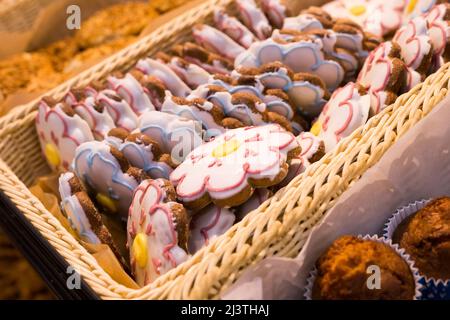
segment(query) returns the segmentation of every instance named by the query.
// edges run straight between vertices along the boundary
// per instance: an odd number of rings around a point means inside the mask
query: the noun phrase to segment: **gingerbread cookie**
[[[330,90],[337,88],[344,78],[344,71],[341,65],[335,61],[326,59],[322,50],[323,45],[320,39],[310,36],[304,35],[300,37],[294,37],[291,42],[285,40],[280,38],[276,39],[272,38],[252,44],[249,49],[235,59],[235,65],[236,69],[243,67],[258,67],[269,62],[279,61],[290,68],[294,72],[299,72],[308,73],[319,76]],[[303,59],[297,59],[300,55]]]
[[[268,20],[261,9],[257,6],[254,0],[235,0],[238,7],[238,10],[245,25],[261,40],[268,38],[271,34],[272,28]]]
[[[251,44],[257,40],[254,34],[244,25],[237,19],[226,14],[224,10],[216,9],[214,12],[214,20],[216,27],[226,34],[232,39],[238,43],[245,48],[248,48]]]
[[[72,167],[76,175],[93,195],[98,203],[107,211],[113,214],[117,214],[124,219],[126,218],[134,190],[145,176],[142,170],[130,166],[128,162],[122,153],[114,147],[103,141],[90,141],[82,144],[77,148]]]
[[[235,222],[236,218],[233,212],[229,209],[221,208],[212,204],[196,213],[190,223],[190,234],[188,248],[190,253],[194,254],[203,247],[208,245],[212,240],[226,232]]]
[[[157,60],[149,58],[145,58],[138,61],[136,68],[144,73],[144,74],[153,76],[157,78],[162,81],[167,89],[173,94],[181,97],[185,97],[189,94],[191,90],[169,67]]]
[[[141,85],[144,90],[145,94],[147,95],[154,106],[156,110],[161,110],[160,109],[165,98],[165,94],[167,89],[165,83],[158,78],[152,75],[148,75],[144,73],[139,69],[135,68],[130,71],[130,73]]]
[[[229,59],[233,60],[241,53],[245,50],[245,49],[228,36],[222,32],[214,28],[204,24],[198,24],[193,27],[193,36],[195,40],[198,44],[202,46],[206,49],[216,53],[224,56]]]
[[[208,138],[224,133],[225,129],[222,125],[222,121],[224,117],[224,114],[221,108],[204,99],[198,98],[191,100],[172,96],[171,94],[167,94],[166,98],[161,110],[163,112],[172,114],[199,122],[208,133]]]
[[[167,64],[178,76],[185,83],[192,89],[196,88],[200,85],[204,84],[208,82],[211,75],[205,70],[197,65],[191,63],[179,57],[174,57],[161,52],[156,55],[157,58]]]
[[[329,29],[333,27],[334,21],[333,16],[329,14],[322,8],[315,6],[311,6],[301,11],[301,15],[308,15],[313,17],[319,21],[323,29]]]
[[[311,129],[312,133],[324,141],[325,147],[325,152],[329,152],[333,150],[339,141],[350,134],[359,127],[366,123],[369,116],[370,104],[370,97],[363,88],[363,87],[351,82],[335,91],[329,101],[325,106],[318,119]]]
[[[138,186],[134,194],[130,208],[127,229],[132,273],[137,283],[142,286],[146,285],[188,259],[187,246],[189,231],[189,223],[186,211],[182,205],[175,202],[175,192],[169,181],[162,179],[155,180],[145,180]]]
[[[401,89],[405,87],[407,79],[407,70],[405,65],[400,58],[400,48],[398,44],[394,42],[383,42],[378,48],[371,52],[364,65],[358,77],[358,83],[364,87],[368,91],[371,96],[371,108],[373,114],[377,114],[387,106],[394,102]]]
[[[170,155],[162,152],[158,143],[146,135],[139,133],[134,133],[130,134],[122,129],[112,129],[108,135],[108,142],[122,152],[125,158],[127,159],[131,166],[144,170],[149,177],[153,179],[161,178],[168,179],[170,174],[176,166],[171,160]]]
[[[35,121],[38,135],[43,153],[47,162],[52,169],[56,171],[63,170],[67,170],[74,157],[76,148],[84,142],[94,140],[94,137],[87,122],[75,113],[73,109],[68,105],[64,103],[56,103],[49,99],[43,98],[39,104],[38,111]]]
[[[138,116],[146,111],[151,110],[156,110],[150,99],[146,94],[141,84],[129,73],[125,74],[116,74],[107,78],[110,89],[116,91],[118,95],[124,99]]]
[[[59,178],[59,191],[61,199],[61,208],[68,220],[72,229],[76,232],[80,239],[85,242],[96,245],[101,243],[108,245],[119,261],[123,266],[127,267],[128,265],[117,246],[110,232],[103,222],[102,216],[93,203],[77,177],[71,172],[65,172]]]
[[[137,127],[138,123],[138,118],[128,103],[114,91],[109,89],[100,91],[95,98],[98,105],[106,109],[112,118],[114,122],[117,127],[122,128],[128,131],[132,131]]]
[[[278,29],[282,28],[285,19],[288,14],[288,8],[279,0],[262,0],[261,3],[261,7],[263,11],[269,20],[273,27]]]
[[[295,114],[295,110],[291,101],[289,97],[283,90],[279,89],[269,89],[264,92],[264,96],[263,101],[266,105],[268,111],[274,112],[284,117],[288,120],[293,120]]]
[[[322,8],[331,15],[336,18],[342,18],[349,19],[360,25],[365,30],[380,37],[389,35],[396,31],[402,24],[402,16],[405,5],[405,0],[399,0],[387,1],[379,0],[336,0],[325,4]]]
[[[407,0],[407,3],[404,8],[403,17],[406,22],[413,19],[418,16],[421,16],[428,13],[435,5],[442,3],[446,3],[448,1],[444,0]]]
[[[148,136],[159,144],[163,153],[170,154],[173,162],[177,164],[181,162],[187,155],[191,151],[203,142],[202,137],[202,131],[201,124],[192,120],[172,114],[156,111],[150,111],[143,114],[139,120],[139,131]]]
[[[200,46],[189,42],[182,45],[176,45],[171,49],[171,53],[175,55],[183,58],[187,61],[196,64],[207,71],[208,73],[213,74],[219,73],[220,74],[229,74],[233,68],[233,64],[232,61],[217,54],[209,52]]]
[[[399,43],[398,44],[401,48],[401,56],[406,65],[421,74],[426,74],[430,68],[433,56],[434,50],[431,38],[428,32],[427,21],[425,17],[419,16],[408,22],[408,24],[400,28],[396,33],[392,41]]]
[[[308,166],[317,161],[321,159],[325,154],[325,147],[324,143],[321,139],[310,132],[303,132],[296,138],[301,148],[301,153],[297,156],[292,159],[291,164],[289,168],[288,174],[280,185],[281,186],[285,186],[293,179],[297,176],[305,171]]]
[[[255,188],[269,187],[282,181],[286,176],[291,158],[300,152],[300,148],[293,135],[274,123],[259,127],[247,127],[230,130],[211,141],[199,146],[190,153],[186,158],[172,173],[170,178],[176,189],[178,199],[190,208],[200,209],[212,202],[221,207],[237,206],[249,199]]]
[[[107,109],[103,107],[103,105],[97,103],[95,97],[87,97],[82,101],[74,106],[73,109],[79,116],[87,122],[96,140],[103,140],[111,129],[115,127],[115,124]]]
[[[283,24],[282,29],[289,30],[295,30],[305,32],[324,29],[324,27],[319,19],[315,16],[311,14],[306,13],[302,13],[297,16],[284,19],[284,23]]]
[[[432,45],[433,45],[434,55],[433,59],[434,61],[434,68],[432,71],[436,70],[445,62],[450,60],[450,3],[444,3],[433,7],[432,9],[425,17],[428,24],[428,31]]]

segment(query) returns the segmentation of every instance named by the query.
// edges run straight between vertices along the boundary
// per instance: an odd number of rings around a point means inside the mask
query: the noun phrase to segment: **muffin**
[[[419,271],[423,275],[429,278],[442,279],[450,279],[450,197],[442,197],[432,201],[414,214],[403,220],[395,230],[392,238],[394,243],[398,243],[411,257]]]
[[[357,299],[372,300],[409,300],[415,297],[415,279],[408,264],[395,250],[385,243],[372,240],[367,240],[352,236],[342,236],[335,241],[316,262],[317,275],[312,288],[312,300],[335,300],[348,299],[353,300]],[[369,289],[368,283],[369,277],[374,273],[368,272],[368,268],[373,265],[378,266],[380,270],[381,280],[379,289]]]

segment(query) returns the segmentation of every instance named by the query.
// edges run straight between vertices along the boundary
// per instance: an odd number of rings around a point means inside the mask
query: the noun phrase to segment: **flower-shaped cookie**
[[[419,16],[408,22],[408,24],[400,28],[396,33],[392,41],[399,43],[398,44],[401,48],[401,55],[407,66],[424,75],[429,69],[433,53],[433,47],[430,36],[428,32],[427,21],[425,17]]]
[[[187,251],[188,231],[189,230],[187,213],[182,205],[175,202],[175,192],[169,182],[163,179],[156,180],[145,180],[136,188],[129,211],[129,216],[127,225],[128,243],[130,254],[131,269],[135,279],[139,285],[143,286],[152,282],[158,277],[188,259]]]
[[[254,0],[236,0],[239,12],[244,23],[258,38],[262,40],[268,38],[272,32],[272,28],[268,20],[261,9],[257,6]]]
[[[236,18],[230,16],[226,14],[224,10],[216,10],[214,13],[214,21],[217,27],[235,41],[237,42],[245,48],[248,48],[251,44],[257,40],[254,34]]]
[[[156,141],[161,148],[163,152],[171,155],[171,159],[176,163],[182,162],[187,155],[191,151],[203,142],[202,137],[202,128],[200,123],[192,120],[172,114],[156,111],[148,111],[139,118],[139,131]]]
[[[292,159],[287,176],[282,183],[283,186],[288,184],[294,178],[305,171],[308,166],[315,162],[319,160],[324,156],[325,152],[325,148],[324,143],[321,139],[310,132],[303,132],[296,138],[299,143],[301,147],[301,153],[297,156]]]
[[[96,201],[111,213],[118,214],[123,217],[127,216],[128,210],[134,190],[138,186],[140,178],[136,176],[141,174],[138,169],[131,171],[127,160],[122,156],[118,150],[114,151],[113,147],[103,141],[92,141],[84,143],[78,147],[72,164],[73,170],[89,191],[95,194]]]
[[[405,0],[394,0],[390,1],[380,0],[336,0],[325,4],[322,8],[332,16],[336,18],[345,18],[350,19],[357,23],[367,31],[378,36],[383,36],[393,32],[399,28],[402,22],[402,16],[405,4]]]
[[[431,10],[435,4],[446,1],[438,0],[407,0],[407,3],[404,9],[403,13],[405,21],[411,20],[412,19],[418,16],[425,14]]]
[[[145,93],[144,89],[140,83],[128,72],[125,76],[121,77],[112,76],[108,77],[108,82],[110,89],[116,91],[118,95],[124,99],[138,116],[146,111],[151,110],[156,110],[150,99]]]
[[[204,207],[212,201],[218,206],[223,207],[237,206],[245,202],[252,194],[255,188],[265,187],[275,185],[284,179],[288,170],[290,159],[300,152],[300,148],[294,136],[277,125],[270,124],[259,127],[247,127],[230,130],[210,142],[204,144],[195,149],[186,157],[185,161],[173,171],[170,177],[176,188],[178,198],[189,207],[198,209]]]
[[[193,254],[203,247],[208,245],[213,239],[225,233],[234,223],[236,219],[234,213],[230,210],[225,208],[221,208],[212,204],[197,213],[196,212],[190,224],[190,235],[188,248],[190,253]]]
[[[48,163],[53,170],[67,170],[74,157],[76,148],[84,142],[94,140],[94,138],[88,124],[79,116],[75,114],[71,108],[64,104],[59,103],[52,107],[48,105],[45,101],[41,101],[36,118],[36,128],[39,138],[42,150]]]
[[[433,47],[434,52],[435,56],[443,56],[444,54],[445,61],[450,60],[450,3],[445,4],[441,4],[433,7],[433,9],[426,15],[426,19],[428,23],[428,30]]]
[[[288,11],[286,7],[281,1],[282,0],[262,0],[261,3],[261,7],[263,11],[268,18],[272,25],[276,28],[281,28],[288,12],[286,11]]]
[[[138,124],[138,118],[127,102],[122,98],[114,91],[109,89],[107,89],[99,92],[96,96],[96,102],[101,106],[106,109],[111,116],[114,122],[117,127],[122,128],[130,132],[136,128]]]
[[[369,116],[370,104],[370,96],[364,93],[363,90],[354,83],[348,83],[347,85],[335,91],[329,101],[325,106],[316,123],[315,123],[310,131],[324,141],[325,145],[325,152],[331,152],[341,139],[349,135],[355,130],[366,122]]]
[[[211,51],[224,56],[230,59],[234,59],[241,53],[246,49],[237,43],[227,35],[220,31],[210,26],[204,24],[200,24],[193,27],[193,36],[195,40],[198,44]]]
[[[97,103],[95,97],[88,97],[82,101],[74,106],[73,107],[74,111],[82,118],[87,122],[92,131],[96,140],[103,140],[111,129],[115,127],[115,124],[107,109],[101,105]]]
[[[269,62],[279,61],[289,67],[295,72],[299,72],[310,73],[319,76],[324,82],[329,90],[333,90],[339,86],[343,79],[344,75],[344,71],[341,65],[334,61],[325,59],[322,49],[323,45],[320,39],[315,39],[312,37],[291,42],[276,41],[272,38],[252,44],[248,50],[238,56],[235,61],[236,70],[240,67],[258,67]],[[302,57],[300,60],[298,57]]]
[[[149,58],[145,58],[138,61],[136,68],[145,74],[153,76],[162,81],[167,89],[173,94],[177,96],[184,97],[188,96],[191,91],[191,89],[178,77],[179,76],[166,65],[157,60]]]
[[[358,83],[368,90],[372,100],[371,107],[374,114],[378,113],[388,105],[394,102],[399,92],[406,84],[406,66],[399,58],[400,48],[396,43],[388,42],[384,42],[372,52],[366,60],[358,77]]]

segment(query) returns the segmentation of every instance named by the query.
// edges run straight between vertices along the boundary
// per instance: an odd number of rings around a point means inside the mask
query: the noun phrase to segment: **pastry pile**
[[[62,207],[82,241],[108,244],[130,270],[140,285],[147,284],[184,261],[212,239],[222,234],[326,153],[332,151],[340,141],[394,101],[398,95],[408,90],[448,60],[449,4],[431,6],[430,11],[406,22],[412,6],[383,5],[378,1],[366,1],[357,8],[351,7],[350,13],[368,11],[363,20],[346,13],[346,1],[334,1],[335,6],[311,7],[292,17],[280,0],[264,0],[260,7],[252,0],[236,0],[240,17],[233,17],[220,7],[213,14],[214,25],[196,24],[192,30],[192,42],[179,43],[166,52],[142,58],[128,72],[115,72],[102,81],[93,82],[88,87],[71,89],[61,101],[41,100],[36,120],[36,127],[44,155],[52,170],[64,172],[60,178]],[[105,216],[116,219],[126,227],[129,258],[124,258],[101,219]],[[384,10],[399,12],[400,23],[387,26],[375,19]],[[78,189],[68,188],[75,183]]]

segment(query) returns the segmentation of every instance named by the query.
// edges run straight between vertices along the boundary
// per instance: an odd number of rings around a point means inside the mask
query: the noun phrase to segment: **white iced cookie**
[[[434,5],[438,3],[444,1],[434,0],[406,0],[407,3],[404,9],[403,16],[404,14],[404,19],[406,22],[418,16],[424,15],[432,9]]]
[[[285,178],[291,157],[299,153],[300,148],[294,136],[277,125],[270,124],[259,127],[247,127],[230,130],[211,141],[200,146],[193,150],[179,166],[172,172],[170,179],[176,187],[177,198],[190,208],[200,209],[212,202],[221,207],[232,207],[244,203],[252,194],[255,188],[261,188],[275,185]]]
[[[328,13],[335,18],[347,18],[359,24],[366,31],[378,36],[388,35],[398,29],[402,23],[402,17],[405,4],[405,0],[395,0],[391,1],[377,0],[335,0],[328,3],[321,7]]]
[[[248,48],[251,44],[257,40],[254,34],[244,25],[240,22],[237,18],[230,16],[223,10],[216,9],[214,12],[214,20],[215,24],[220,30],[226,34],[235,41],[245,48]]]
[[[124,77],[120,78],[113,76],[108,77],[109,88],[113,90],[128,103],[136,115],[140,115],[146,111],[151,110],[156,110],[150,99],[145,93],[142,86],[131,74],[127,73]]]
[[[122,152],[125,158],[127,159],[131,166],[144,170],[151,179],[163,178],[168,179],[170,174],[173,170],[174,165],[171,160],[169,154],[162,153],[161,149],[157,142],[146,135],[139,132],[129,134],[128,132],[118,129],[114,129],[109,132],[106,142],[115,147]]]
[[[257,6],[254,0],[236,0],[239,12],[244,23],[258,38],[262,40],[268,38],[272,32],[272,28],[268,20],[261,9]]]
[[[140,178],[135,175],[141,175],[138,169],[130,167],[128,163],[121,153],[104,141],[90,141],[82,144],[76,149],[76,153],[72,164],[72,168],[74,172],[90,192],[94,194],[97,202],[105,209],[111,213],[120,215],[122,218],[126,218],[133,193],[139,183]]]
[[[395,43],[389,41],[383,43],[370,53],[363,66],[358,76],[358,83],[366,89],[371,96],[371,103],[372,113],[376,114],[383,110],[388,105],[394,102],[400,90],[405,87],[406,71],[406,67],[400,59],[400,47]]]
[[[129,104],[114,91],[109,89],[107,89],[99,92],[96,96],[96,103],[106,109],[112,118],[114,122],[117,127],[122,128],[130,132],[137,127],[138,119],[137,115],[134,113]]]
[[[216,53],[224,56],[230,59],[234,59],[241,53],[245,50],[242,46],[235,42],[234,40],[224,33],[214,28],[204,24],[200,24],[193,27],[193,36],[195,40],[198,44],[202,46],[206,49]]]
[[[296,138],[300,145],[302,150],[300,154],[292,159],[288,174],[284,181],[282,182],[281,186],[285,186],[293,179],[297,176],[305,171],[308,166],[317,161],[320,160],[325,153],[324,151],[325,149],[324,143],[321,139],[310,132],[303,132]]]
[[[278,29],[282,27],[287,14],[287,9],[285,5],[279,0],[262,0],[261,3],[261,7],[263,11],[273,26],[274,28],[278,28]]]
[[[210,102],[203,99],[196,99],[190,100],[172,96],[170,93],[167,93],[165,100],[161,108],[161,112],[168,113],[196,121],[202,124],[203,128],[209,131],[207,132],[213,136],[223,133],[226,129],[221,125],[221,121],[223,118],[223,112],[219,107]]]
[[[428,30],[433,47],[435,58],[435,60],[443,60],[441,61],[437,61],[441,64],[449,60],[450,58],[450,3],[444,3],[433,7],[431,11],[425,16],[428,24]],[[438,64],[436,67],[441,67]]]
[[[175,201],[175,196],[173,188],[167,180],[159,179],[155,180],[144,180],[137,188],[134,194],[130,208],[127,226],[128,240],[132,273],[137,283],[142,286],[149,284],[159,277],[188,259],[187,247],[188,235],[188,219],[187,214],[183,206]]]
[[[156,111],[151,111],[143,114],[139,119],[139,131],[156,141],[164,153],[170,154],[173,161],[177,163],[181,162],[187,155],[191,151],[202,143],[202,131],[201,124],[192,120],[172,114]]]
[[[272,38],[252,44],[248,50],[238,56],[235,61],[236,70],[240,67],[257,67],[272,62],[279,61],[289,67],[296,73],[300,72],[309,73],[319,76],[324,82],[329,90],[333,90],[338,87],[344,77],[344,71],[341,65],[334,61],[325,59],[322,41],[311,36],[303,36],[302,38],[291,42],[276,40]],[[298,59],[301,55],[302,59]]]
[[[55,171],[64,170],[68,170],[71,163],[75,155],[75,149],[84,142],[94,140],[94,137],[87,122],[74,112],[67,104],[59,103],[55,105],[50,105],[43,99],[39,105],[38,112],[36,116],[36,129],[40,142],[42,151],[50,167]]]
[[[424,17],[420,16],[410,20],[408,24],[400,28],[396,33],[393,39],[401,48],[401,55],[407,66],[420,73],[423,74],[427,72],[430,65],[432,52],[433,48],[430,36],[428,32],[427,21]]]
[[[164,62],[170,68],[176,73],[181,80],[193,89],[197,88],[200,85],[207,83],[211,75],[204,69],[197,65],[189,62],[179,57],[175,57],[167,55],[163,53],[158,53],[157,58]]]
[[[234,213],[230,210],[225,208],[221,208],[211,204],[211,205],[196,213],[192,219],[190,225],[190,235],[188,248],[190,253],[193,254],[203,247],[208,245],[212,240],[226,232],[234,223],[236,219]]]
[[[305,32],[313,30],[322,29],[324,28],[320,21],[315,17],[310,14],[304,13],[294,17],[289,17],[285,19],[283,25],[282,29],[294,30],[301,31]]]
[[[106,108],[99,104],[97,104],[95,97],[87,97],[82,101],[74,106],[73,108],[76,113],[87,122],[93,133],[95,140],[103,140],[111,129],[115,127],[115,124],[109,113]]]
[[[360,94],[358,86],[354,83],[348,83],[347,85],[335,91],[329,101],[324,108],[318,119],[310,131],[324,141],[326,153],[332,151],[341,139],[346,137],[359,127],[366,123],[369,115],[370,105],[370,96],[367,94]]]
[[[184,97],[188,96],[191,91],[191,89],[178,77],[176,73],[167,66],[159,61],[150,58],[146,58],[138,61],[136,68],[144,73],[144,74],[153,76],[157,78],[162,81],[168,90],[173,94],[177,96]]]

